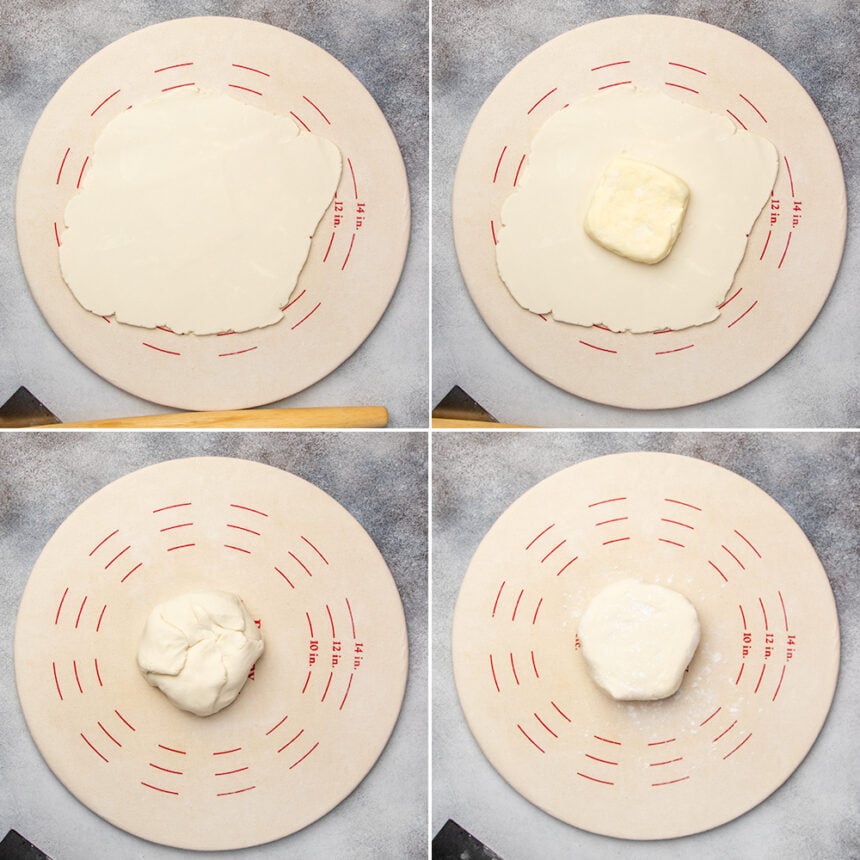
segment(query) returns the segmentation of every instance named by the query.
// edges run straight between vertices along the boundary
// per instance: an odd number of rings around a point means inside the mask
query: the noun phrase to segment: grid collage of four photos
[[[269,0],[8,0],[0,10],[0,105],[8,135],[0,160],[4,359],[0,364],[0,542],[6,562],[0,617],[0,860],[135,858],[673,858],[858,858],[860,443],[860,254],[853,210],[860,187],[860,12],[849,0],[704,4],[683,0],[276,2]]]

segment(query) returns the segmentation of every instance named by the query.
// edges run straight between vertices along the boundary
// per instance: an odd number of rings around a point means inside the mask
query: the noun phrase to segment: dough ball
[[[578,634],[589,672],[595,682],[616,700],[656,700],[671,696],[679,689],[685,670],[692,658],[700,639],[700,628],[695,608],[686,598],[674,590],[655,584],[645,584],[633,579],[624,579],[605,588],[592,599],[581,618]]]
[[[260,632],[238,595],[222,591],[207,591],[182,595],[157,605],[148,618],[138,647],[137,660],[139,668],[148,682],[159,689],[179,708],[201,716],[211,715],[230,705],[236,698],[247,680],[250,669],[263,652],[263,642]]]
[[[609,251],[637,262],[656,264],[669,254],[681,230],[689,197],[689,188],[681,179],[654,165],[623,157],[616,157],[609,164],[599,180],[586,216],[584,227],[590,237]]]

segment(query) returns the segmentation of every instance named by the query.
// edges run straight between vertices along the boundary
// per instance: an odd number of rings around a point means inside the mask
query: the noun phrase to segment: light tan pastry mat
[[[456,685],[466,719],[483,752],[501,775],[525,798],[565,822],[600,834],[633,839],[671,838],[704,831],[741,815],[775,791],[801,762],[821,729],[834,693],[839,663],[839,626],[829,581],[812,547],[791,517],[762,490],[731,472],[696,459],[657,453],[627,453],[588,460],[545,479],[513,503],[494,524],[474,555],[460,590],[453,623],[453,656]],[[701,625],[701,641],[677,695],[657,702],[616,702],[590,680],[576,638],[579,618],[593,596],[610,583],[629,576],[678,590],[695,605]]]
[[[338,367],[369,336],[385,309],[400,278],[408,242],[410,214],[406,173],[397,143],[374,99],[348,70],[321,48],[291,33],[262,23],[234,18],[200,17],[169,21],[133,33],[104,48],[73,73],[48,104],[34,130],[20,169],[17,196],[17,229],[21,260],[34,298],[54,332],[81,361],[110,382],[138,396],[157,403],[189,410],[220,410],[245,408],[279,400],[306,388]],[[338,144],[343,158],[343,172],[335,200],[316,229],[307,262],[279,323],[250,332],[211,336],[177,335],[168,330],[139,328],[94,315],[80,306],[62,278],[56,249],[62,240],[64,207],[86,177],[94,142],[105,125],[120,112],[171,89],[192,84],[295,119],[299,125]]]
[[[503,79],[483,105],[470,130],[457,169],[453,197],[454,232],[458,257],[466,285],[481,316],[502,344],[535,373],[567,391],[596,402],[638,409],[679,407],[712,399],[741,387],[769,369],[793,347],[811,325],[827,297],[839,267],[846,231],[846,200],[841,165],[829,131],[809,96],[785,68],[757,46],[723,29],[690,19],[651,15],[636,15],[596,21],[560,36],[532,52]],[[674,332],[636,335],[555,322],[519,307],[498,276],[494,251],[502,203],[513,191],[527,157],[531,137],[554,112],[584,97],[629,81],[731,118],[734,123],[771,140],[779,150],[779,170],[772,197],[752,229],[744,259],[714,323]]]
[[[263,464],[225,458],[195,458],[165,462],[130,474],[91,496],[56,530],[33,569],[20,606],[15,635],[15,667],[21,706],[36,744],[53,772],[85,805],[115,825],[146,839],[188,849],[225,849],[252,846],[290,834],[330,811],[364,778],[383,749],[399,714],[407,672],[407,637],[400,597],[383,558],[366,532],[335,500],[302,479]],[[145,619],[154,605],[175,595],[209,588],[237,592],[261,627],[266,649],[234,704],[206,719],[179,710],[145,681],[136,666],[136,649]]]

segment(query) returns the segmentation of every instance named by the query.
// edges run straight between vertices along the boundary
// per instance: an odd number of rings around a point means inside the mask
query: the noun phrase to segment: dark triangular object
[[[461,858],[470,858],[470,860],[503,860],[500,856],[482,843],[450,818],[432,840],[432,860],[461,860]]]
[[[0,844],[0,860],[50,860],[49,856],[43,852],[14,830],[10,830]]]
[[[17,428],[61,423],[59,419],[22,385],[0,408],[0,427]]]
[[[432,411],[432,418],[485,421],[497,423],[497,419],[481,406],[460,387],[456,385],[443,398]]]

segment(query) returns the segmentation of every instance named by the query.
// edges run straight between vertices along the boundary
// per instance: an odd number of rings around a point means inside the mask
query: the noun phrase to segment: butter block
[[[668,256],[681,230],[689,198],[689,188],[683,180],[652,164],[618,156],[613,159],[606,168],[594,192],[584,223],[585,231],[594,241],[611,252],[637,262],[654,265]]]

